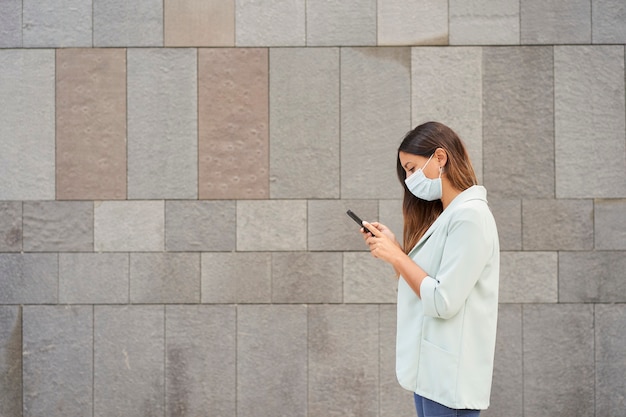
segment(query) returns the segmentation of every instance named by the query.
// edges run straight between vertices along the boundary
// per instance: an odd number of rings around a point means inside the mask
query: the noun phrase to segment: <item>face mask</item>
[[[423,200],[430,201],[441,199],[442,195],[441,170],[440,167],[439,178],[435,179],[429,179],[424,175],[423,170],[428,164],[434,155],[434,153],[428,160],[425,165],[407,178],[405,179],[405,183],[410,192],[415,196]]]

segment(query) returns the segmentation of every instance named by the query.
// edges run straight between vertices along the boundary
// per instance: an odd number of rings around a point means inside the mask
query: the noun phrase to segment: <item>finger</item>
[[[380,237],[382,236],[382,232],[381,232],[372,224],[366,221],[363,221],[363,226],[369,230],[371,234],[375,237]]]

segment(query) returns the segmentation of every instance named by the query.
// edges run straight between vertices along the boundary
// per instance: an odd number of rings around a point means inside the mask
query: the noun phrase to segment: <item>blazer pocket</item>
[[[456,389],[458,374],[458,364],[459,360],[458,355],[451,353],[428,341],[423,339],[421,343],[418,373],[418,387],[429,393],[434,401],[440,401],[444,399],[453,402],[456,395]]]

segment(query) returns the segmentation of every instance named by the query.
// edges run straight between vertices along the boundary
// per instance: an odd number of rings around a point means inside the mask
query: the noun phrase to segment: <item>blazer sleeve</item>
[[[468,208],[460,208],[450,222],[443,250],[440,267],[434,277],[427,276],[422,282],[420,290],[425,315],[445,319],[453,318],[461,309],[479,279],[491,257],[494,249],[492,226],[488,219],[489,209],[485,206],[483,210],[476,207]]]

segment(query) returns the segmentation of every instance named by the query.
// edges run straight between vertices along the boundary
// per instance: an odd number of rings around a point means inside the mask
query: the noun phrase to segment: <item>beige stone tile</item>
[[[235,0],[164,0],[164,16],[165,46],[235,46]]]
[[[268,50],[264,49],[200,49],[198,54],[199,84],[199,199],[261,199],[269,197],[268,116]]]
[[[126,199],[126,55],[124,49],[58,49],[56,59],[56,159],[57,199]]]

